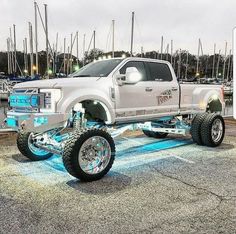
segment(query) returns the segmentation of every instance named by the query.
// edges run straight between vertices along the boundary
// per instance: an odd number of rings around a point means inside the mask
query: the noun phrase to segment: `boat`
[[[224,92],[225,96],[232,96],[233,94],[233,83],[231,82],[227,82],[229,83],[224,84],[223,88],[224,86]]]

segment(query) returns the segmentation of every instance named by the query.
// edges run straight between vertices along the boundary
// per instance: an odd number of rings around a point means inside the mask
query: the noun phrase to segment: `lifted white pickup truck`
[[[214,147],[220,145],[224,137],[225,127],[223,118],[218,114],[224,107],[224,100],[223,87],[214,85],[179,84],[173,69],[169,62],[142,58],[130,58],[124,59],[116,58],[91,63],[81,69],[70,78],[36,81],[17,84],[9,98],[10,110],[7,115],[7,125],[19,132],[17,142],[18,147],[21,153],[32,160],[42,160],[51,157],[54,153],[62,155],[65,167],[71,175],[85,181],[97,180],[104,176],[111,168],[115,157],[115,146],[113,138],[129,129],[142,129],[145,135],[149,137],[164,138],[170,133],[185,135],[190,132],[194,141],[198,144]]]

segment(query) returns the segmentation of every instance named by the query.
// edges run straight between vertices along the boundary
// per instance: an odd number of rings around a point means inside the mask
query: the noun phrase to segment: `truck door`
[[[119,73],[125,75],[127,67],[136,67],[139,72],[140,72],[142,76],[142,80],[135,84],[129,84],[117,85],[116,88],[116,92],[115,90],[116,96],[115,98],[116,102],[116,118],[127,119],[134,119],[138,116],[145,115],[145,110],[150,108],[150,102],[152,102],[152,93],[147,91],[146,88],[150,86],[151,85],[147,83],[151,83],[147,80],[147,73],[143,61],[128,61],[119,71]]]
[[[179,85],[175,77],[171,72],[170,68],[166,63],[158,62],[145,62],[145,67],[147,68],[148,74],[148,79],[150,83],[150,88],[149,92],[152,97],[150,101],[149,105],[155,106],[154,110],[153,111],[159,115],[160,114],[165,114],[165,113],[169,115],[170,113],[175,114],[179,113],[178,112],[179,106]]]

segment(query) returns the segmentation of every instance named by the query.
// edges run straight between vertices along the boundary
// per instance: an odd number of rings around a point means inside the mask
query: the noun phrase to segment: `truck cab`
[[[142,119],[150,118],[150,119],[165,115],[177,115],[179,110],[179,85],[171,65],[167,62],[148,59],[134,58],[124,60],[114,71],[112,75],[114,80],[114,84],[116,97],[115,99],[116,117],[116,121],[132,121],[133,118]]]

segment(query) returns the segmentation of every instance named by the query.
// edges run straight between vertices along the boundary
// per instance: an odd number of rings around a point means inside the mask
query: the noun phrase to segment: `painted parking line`
[[[192,164],[196,163],[195,162],[181,157],[179,156],[174,155],[172,156],[182,161]]]

